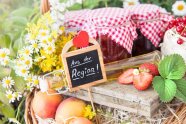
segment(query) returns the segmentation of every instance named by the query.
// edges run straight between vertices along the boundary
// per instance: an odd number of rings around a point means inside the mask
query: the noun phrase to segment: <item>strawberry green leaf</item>
[[[165,79],[160,76],[156,76],[155,78],[154,76],[153,83],[153,87],[155,90],[159,95],[161,101],[165,102],[169,102],[173,99],[176,94],[176,90],[177,88],[175,83],[174,82],[174,81],[167,79]]]
[[[158,68],[160,74],[163,78],[172,79],[176,79],[174,80],[180,79],[185,75],[186,69],[186,65],[183,58],[179,55],[178,54],[175,54],[167,56],[162,60],[161,60],[159,65]]]
[[[185,102],[186,102],[186,80],[182,79],[178,80],[173,81],[176,83],[177,87],[176,97],[179,99],[180,99]]]

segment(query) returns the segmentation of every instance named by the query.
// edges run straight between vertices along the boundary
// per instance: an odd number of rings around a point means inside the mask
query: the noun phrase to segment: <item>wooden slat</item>
[[[115,108],[127,111],[141,115],[147,116],[150,117],[157,111],[160,104],[158,96],[158,94],[151,88],[145,91],[139,91],[135,89],[132,85],[123,85],[119,84],[115,81],[107,83],[106,83],[95,86],[91,88],[92,91],[93,101],[98,104],[107,106],[113,108]],[[89,101],[88,94],[89,93],[85,90],[81,90],[76,92],[71,93],[67,93],[66,95],[73,96],[84,100]]]

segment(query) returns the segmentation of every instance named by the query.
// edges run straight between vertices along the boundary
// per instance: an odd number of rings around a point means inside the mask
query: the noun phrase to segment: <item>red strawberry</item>
[[[132,84],[133,82],[133,73],[134,69],[129,69],[125,71],[124,70],[123,74],[120,75],[118,79],[118,83],[123,84]]]
[[[158,68],[155,64],[149,63],[145,63],[139,66],[139,70],[142,72],[148,72],[152,74],[154,76],[160,75],[159,74]]]
[[[149,89],[149,87],[151,84],[153,79],[153,75],[149,73],[145,72],[142,72],[137,75],[134,75],[133,80],[134,87],[139,90],[146,90],[148,87]]]

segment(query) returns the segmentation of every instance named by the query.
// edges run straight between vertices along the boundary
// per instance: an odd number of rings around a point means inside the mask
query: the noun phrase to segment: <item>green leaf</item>
[[[0,74],[0,79],[1,79],[10,74],[10,69],[0,66],[0,71],[1,69]]]
[[[11,43],[11,39],[9,35],[5,34],[6,35],[1,35],[0,38],[0,47],[4,47],[9,48],[9,47]]]
[[[20,38],[15,41],[14,42],[13,46],[13,50],[17,52],[17,51],[23,47],[23,43],[22,38]]]
[[[154,76],[153,83],[153,87],[155,90],[159,95],[161,101],[166,102],[170,102],[174,97],[176,93],[176,84],[171,80],[162,78],[161,76],[156,76],[155,78]]]
[[[7,120],[4,116],[0,121],[0,124],[6,124]]]
[[[160,74],[163,78],[174,79],[180,79],[184,76],[186,71],[186,67],[184,59],[179,55],[178,54],[175,54],[167,56],[162,60],[161,60],[159,65],[158,68]]]
[[[16,91],[21,92],[23,92],[25,87],[25,83],[26,84],[24,79],[21,77],[16,75],[15,71],[13,70],[12,69],[10,76],[14,79],[15,83],[14,88],[15,86]]]
[[[15,116],[15,112],[12,106],[4,104],[3,104],[0,106],[0,110],[3,115],[8,118],[14,118]]]
[[[5,95],[5,92],[0,91],[0,101],[7,105],[9,105],[9,101]]]
[[[186,102],[186,80],[182,79],[178,80],[173,81],[176,83],[177,87],[176,97],[179,99],[180,99],[185,102]]]
[[[21,7],[21,8],[14,10],[11,14],[11,16],[16,16],[27,17],[32,13],[32,9],[25,7]]]
[[[5,95],[5,93],[1,91],[0,94],[0,100],[2,103],[0,106],[0,111],[4,116],[8,118],[12,118],[15,117],[15,113],[14,109],[10,103],[9,102],[9,101]]]
[[[9,23],[12,23],[13,25],[25,26],[28,22],[27,18],[24,17],[19,17],[19,16],[12,16],[12,17],[8,18],[8,20],[7,20]],[[9,21],[8,21],[9,20]]]

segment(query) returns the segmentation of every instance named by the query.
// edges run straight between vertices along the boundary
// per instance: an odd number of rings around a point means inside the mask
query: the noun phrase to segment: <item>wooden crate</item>
[[[95,86],[91,88],[91,92],[92,94],[94,103],[95,103],[113,108],[117,108],[118,109],[123,110],[141,115],[145,116],[150,117],[157,111],[160,104],[159,98],[157,93],[151,88],[145,91],[139,91],[135,89],[133,85],[123,85],[119,84],[115,81],[111,81],[113,82],[109,82]],[[81,90],[76,92],[70,93],[66,93],[66,95],[71,96],[73,96],[86,101],[90,101],[87,90]]]

